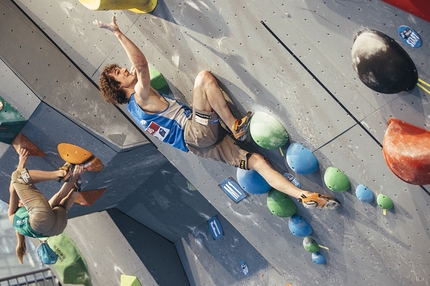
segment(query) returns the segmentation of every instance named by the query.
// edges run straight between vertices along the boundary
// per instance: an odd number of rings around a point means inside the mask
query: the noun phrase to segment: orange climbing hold
[[[106,189],[107,188],[103,188],[103,189],[94,190],[84,191],[81,192],[76,196],[75,201],[77,203],[84,206],[90,206],[103,194]]]
[[[18,134],[13,141],[12,144],[18,153],[19,149],[22,148],[27,149],[29,152],[29,156],[46,156],[46,154],[41,150],[25,136],[21,133],[18,133]]]
[[[395,118],[391,118],[388,123],[388,127],[385,133],[383,143],[383,152],[387,165],[394,174],[405,182],[416,185],[425,185],[430,184],[430,131],[421,128]]]
[[[427,0],[382,0],[385,2],[391,5],[401,9],[412,14],[421,18],[429,22],[430,22],[430,6]]]

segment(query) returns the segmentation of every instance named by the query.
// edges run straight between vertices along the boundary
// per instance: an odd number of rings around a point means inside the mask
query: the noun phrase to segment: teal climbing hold
[[[374,195],[372,191],[362,184],[361,184],[356,187],[356,195],[359,200],[363,202],[369,203],[374,201]]]
[[[7,144],[11,144],[16,137],[20,132],[26,123],[26,119],[11,105],[4,99],[0,96],[0,141]]]
[[[266,113],[262,112],[256,112],[251,119],[249,128],[251,137],[260,147],[271,150],[274,149],[278,149],[285,145],[288,141],[289,136],[286,130],[283,126],[277,119],[270,115]]]
[[[295,173],[300,174],[310,174],[314,172],[319,168],[319,164],[317,159],[313,153],[309,149],[298,143],[293,143],[287,148],[286,159],[288,165]]]
[[[275,189],[271,189],[268,194],[267,199],[267,205],[270,211],[275,215],[279,217],[289,217],[297,213],[297,206],[291,198],[287,195]]]
[[[334,192],[343,192],[349,189],[350,187],[350,182],[346,175],[341,171],[338,169],[334,167],[331,166],[326,169],[324,176],[324,181],[327,187]]]

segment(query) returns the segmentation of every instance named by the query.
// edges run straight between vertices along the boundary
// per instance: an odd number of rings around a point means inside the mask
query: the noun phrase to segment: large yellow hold
[[[157,5],[158,0],[79,0],[79,2],[87,8],[91,10],[123,10],[127,9],[133,12],[140,13],[149,13],[153,11]]]

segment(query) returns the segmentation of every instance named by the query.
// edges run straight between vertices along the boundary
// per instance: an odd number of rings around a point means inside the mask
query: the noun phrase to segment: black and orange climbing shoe
[[[309,209],[320,208],[335,209],[339,207],[340,203],[335,199],[329,196],[315,192],[308,196],[302,194],[301,198],[298,198],[298,201],[302,203],[304,207]]]
[[[238,120],[237,119],[234,125],[233,132],[233,134],[234,138],[239,141],[244,141],[246,138],[248,134],[248,132],[250,120],[253,114],[250,110],[242,119]]]

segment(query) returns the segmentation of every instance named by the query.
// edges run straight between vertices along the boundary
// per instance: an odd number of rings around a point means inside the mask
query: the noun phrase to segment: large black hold
[[[352,65],[361,80],[366,86],[375,91],[382,93],[391,94],[410,90],[414,88],[418,81],[418,76],[416,68],[412,60],[404,49],[393,39],[381,32],[367,28],[358,32],[354,39],[351,53]]]

